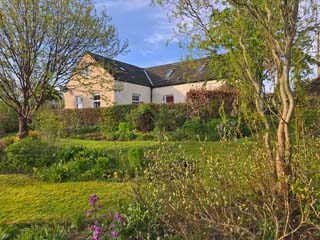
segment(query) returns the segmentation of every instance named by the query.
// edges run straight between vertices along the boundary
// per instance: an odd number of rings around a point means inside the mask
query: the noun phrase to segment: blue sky
[[[158,6],[150,6],[151,0],[93,0],[98,10],[106,9],[108,15],[112,18],[112,22],[117,28],[121,39],[123,40],[127,39],[129,44],[129,52],[124,55],[120,55],[115,59],[141,67],[146,67],[176,62],[183,60],[188,52],[186,50],[179,48],[177,39],[173,38],[173,30],[175,26],[174,22],[169,22],[167,15],[166,10]]]

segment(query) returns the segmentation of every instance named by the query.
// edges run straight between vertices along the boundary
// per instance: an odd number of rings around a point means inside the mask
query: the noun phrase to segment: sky
[[[167,10],[162,8],[159,6],[151,6],[151,0],[93,0],[96,7],[99,10],[105,9],[107,13],[112,19],[111,23],[115,25],[118,30],[120,39],[123,40],[127,40],[129,45],[129,52],[118,56],[114,59],[141,67],[147,67],[159,65],[176,62],[183,60],[188,53],[188,51],[179,47],[178,40],[173,37],[174,31],[175,23],[169,21],[167,14]]]

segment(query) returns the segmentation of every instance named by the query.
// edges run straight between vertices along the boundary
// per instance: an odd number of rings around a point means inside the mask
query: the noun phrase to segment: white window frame
[[[101,105],[101,95],[99,94],[94,94],[92,97],[92,107],[95,108],[99,108]],[[96,96],[100,96],[99,97],[96,101],[95,99]],[[97,106],[94,104],[98,104],[98,106]]]
[[[141,101],[141,95],[139,94],[132,94],[132,97],[131,101],[132,99],[132,104],[139,104]],[[134,97],[138,97],[138,100],[135,100]]]
[[[75,99],[75,108],[78,109],[82,109],[83,107],[83,97],[81,96],[76,96]],[[78,101],[81,100],[80,102]]]

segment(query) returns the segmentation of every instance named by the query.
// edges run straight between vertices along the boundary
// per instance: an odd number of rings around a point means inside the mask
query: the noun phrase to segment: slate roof
[[[125,63],[98,55],[90,52],[89,54],[93,57],[95,61],[96,61],[109,72],[113,75],[115,79],[120,81],[132,83],[136,84],[150,87],[150,83],[148,79],[145,74],[143,69],[136,66]]]
[[[206,58],[175,63],[157,66],[146,68],[142,68],[129,64],[101,56],[90,52],[89,54],[102,66],[115,77],[116,80],[122,81],[145,86],[152,87],[161,87],[194,82],[197,82],[214,79],[214,77],[208,74],[207,67],[209,61],[210,60]],[[171,72],[170,76],[167,75]]]

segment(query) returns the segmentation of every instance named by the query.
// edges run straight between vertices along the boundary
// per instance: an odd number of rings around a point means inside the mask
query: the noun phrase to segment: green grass
[[[236,149],[242,144],[250,144],[252,140],[243,138],[244,139],[237,139],[234,141],[229,142],[211,141],[199,142],[191,141],[171,142],[167,143],[172,145],[173,149],[176,153],[183,153],[183,152],[187,155],[194,157],[199,157],[203,154],[203,150],[205,150],[207,155],[214,156],[228,157],[231,152]],[[157,149],[160,145],[160,143],[156,141],[130,141],[126,142],[116,141],[115,142],[105,141],[82,140],[76,139],[62,139],[60,143],[62,146],[81,145],[91,149],[103,149],[109,151],[121,151],[125,153],[131,148],[142,148],[146,150],[151,149]]]
[[[95,194],[101,197],[99,203],[103,205],[103,209],[106,213],[117,210],[119,201],[125,203],[131,201],[129,196],[131,190],[130,183],[91,182],[73,182],[54,184],[41,182],[22,175],[0,175],[0,224],[10,224],[40,222],[70,222],[73,216],[83,213],[89,208],[88,204],[90,195]]]
[[[119,141],[98,141],[90,140],[70,139],[63,139],[60,141],[60,145],[65,146],[80,145],[84,146],[88,148],[95,149],[116,150],[127,150],[131,148],[141,148],[157,146],[159,144],[155,141],[128,141],[123,142]]]
[[[84,212],[88,207],[88,200],[90,195],[96,194],[101,198],[101,202],[106,212],[113,211],[117,209],[119,201],[126,202],[130,202],[131,183],[119,183],[98,181],[84,182],[50,183],[41,182],[22,175],[0,175],[0,224],[26,223],[41,222],[70,222],[73,216]],[[172,148],[175,153],[180,154],[184,153],[194,158],[200,158],[204,151],[207,156],[213,156],[224,160],[228,160],[234,152],[238,152],[239,159],[244,159],[247,155],[252,141],[244,139],[239,139],[231,143],[221,142],[193,142],[189,141],[168,143]],[[158,149],[160,143],[155,141],[141,141],[119,142],[96,141],[72,139],[63,139],[60,144],[64,146],[81,145],[93,149],[104,149],[108,151],[120,152],[120,154],[124,154],[131,148]]]

